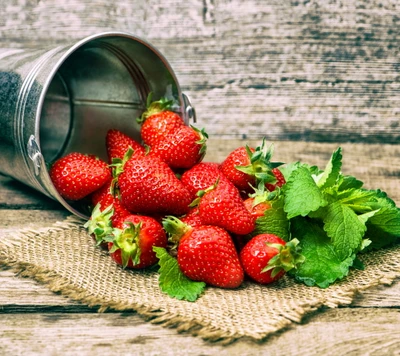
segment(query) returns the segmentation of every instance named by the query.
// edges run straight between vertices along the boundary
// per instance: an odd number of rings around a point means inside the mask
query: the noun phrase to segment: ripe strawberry
[[[273,184],[274,183],[266,183],[266,188],[270,191],[272,192],[273,191],[278,187],[282,187],[286,182],[285,178],[281,171],[277,168],[273,168],[272,171],[272,172],[275,177],[275,181],[277,181]]]
[[[265,211],[271,208],[271,204],[273,199],[277,197],[277,192],[270,192],[265,190],[265,186],[263,182],[260,182],[258,188],[254,188],[254,193],[250,194],[244,201],[244,204],[252,216],[256,219],[260,217],[264,216]]]
[[[125,217],[132,215],[129,211],[123,207],[119,199],[116,195],[115,180],[111,178],[108,182],[90,196],[93,208],[90,219],[86,223],[84,226],[88,229],[89,234],[92,235],[97,242],[102,248],[108,247],[104,240],[112,231],[112,229],[119,220],[123,221]]]
[[[50,169],[49,174],[55,188],[63,198],[74,201],[84,198],[98,189],[108,182],[111,177],[111,172],[107,164],[94,156],[73,152],[57,160]]]
[[[127,209],[133,213],[152,214],[168,214],[183,215],[189,211],[189,205],[192,201],[190,193],[175,175],[168,165],[157,157],[145,156],[132,160],[128,160],[123,168],[123,172],[118,176],[118,181],[122,203]]]
[[[299,241],[296,239],[286,242],[277,236],[272,234],[261,234],[252,238],[243,248],[240,253],[240,260],[246,275],[255,281],[261,284],[269,284],[279,279],[288,271],[296,267],[304,261],[304,257],[300,254],[298,245]]]
[[[137,120],[141,125],[141,136],[143,143],[149,146],[152,146],[172,133],[185,124],[182,118],[176,113],[170,110],[173,103],[173,101],[162,97],[160,100],[152,102],[152,93],[150,93],[147,99],[146,111]]]
[[[182,125],[175,130],[174,132],[152,144],[150,151],[150,155],[156,155],[166,162],[172,169],[189,169],[202,160],[206,152],[206,143],[208,136],[204,130],[199,130],[191,126]]]
[[[193,199],[195,198],[198,191],[207,189],[211,186],[216,183],[217,179],[226,179],[222,174],[222,173],[219,169],[219,164],[211,162],[202,162],[197,164],[188,170],[183,173],[180,180],[188,189],[192,195]]]
[[[229,154],[221,164],[220,167],[222,173],[240,190],[248,193],[252,192],[252,188],[256,183],[254,175],[250,172],[249,174],[241,171],[235,167],[242,166],[248,166],[252,164],[250,160],[252,154],[255,150],[252,148],[242,146],[237,148]]]
[[[255,220],[245,207],[243,201],[237,188],[229,181],[221,179],[217,183],[204,191],[199,191],[199,203],[198,201],[199,214],[201,221],[206,225],[214,225],[223,228],[232,233],[243,235],[251,233],[255,227]]]
[[[167,238],[161,224],[151,217],[138,215],[131,215],[125,218],[124,222],[119,222],[113,232],[113,236],[109,238],[109,252],[114,261],[125,268],[133,268],[138,269],[148,267],[154,265],[157,261],[156,253],[153,250],[153,246],[161,247],[165,248],[167,244]]]
[[[192,207],[187,214],[179,218],[184,223],[193,227],[197,227],[198,226],[203,225],[203,224],[200,218],[199,213],[198,207]]]
[[[245,147],[241,147],[231,152],[221,164],[221,169],[225,176],[233,182],[238,189],[248,193],[252,191],[252,186],[258,186],[262,181],[271,192],[278,186],[282,186],[285,182],[284,178],[280,171],[276,168],[283,163],[277,162],[271,162],[273,151],[273,145],[267,147],[266,143],[264,139],[261,145],[253,149],[247,146]],[[238,170],[242,174],[237,173]]]
[[[235,247],[229,234],[223,229],[216,226],[201,226],[193,227],[183,223],[178,218],[170,217],[163,221],[164,227],[170,235],[173,241],[178,242],[177,261],[182,273],[190,279],[197,281],[201,281],[213,286],[224,288],[236,288],[240,286],[244,278],[244,274]]]
[[[106,139],[106,149],[107,147],[108,160],[111,165],[113,159],[118,158],[122,160],[130,146],[133,150],[133,157],[140,156],[144,156],[145,152],[145,148],[139,143],[127,135],[120,131],[115,129],[111,129],[107,132]]]

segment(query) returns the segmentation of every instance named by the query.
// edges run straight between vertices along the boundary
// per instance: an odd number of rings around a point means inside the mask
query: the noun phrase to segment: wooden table
[[[175,72],[184,92],[191,97],[196,108],[200,126],[205,127],[210,135],[210,159],[218,161],[232,148],[268,136],[269,140],[276,141],[277,160],[298,159],[314,164],[324,164],[339,142],[344,148],[344,170],[364,180],[369,188],[383,188],[399,204],[400,131],[399,90],[400,2],[393,0],[296,1],[256,0],[217,0],[164,1],[142,0],[113,2],[99,0],[47,1],[0,0],[0,48],[32,48],[38,45],[54,47],[66,41],[75,42],[86,36],[110,30],[127,31],[147,39],[165,55]],[[320,310],[304,318],[303,322],[271,337],[262,344],[240,341],[228,346],[207,343],[198,338],[148,323],[134,313],[109,312],[100,314],[95,310],[51,292],[33,280],[20,278],[8,270],[0,271],[0,354],[93,355],[97,354],[172,355],[285,355],[400,355],[400,282],[369,290],[357,297],[351,305],[334,309]],[[11,179],[0,176],[0,238],[24,227],[36,230],[63,219],[69,214],[55,202]]]
[[[210,343],[187,334],[179,334],[173,329],[169,329],[146,322],[137,314],[111,311],[103,313],[62,296],[53,293],[35,281],[15,276],[10,270],[0,271],[0,310],[1,314],[0,333],[2,340],[0,347],[0,354],[49,354],[94,355],[98,354],[171,355],[316,355],[398,355],[400,348],[400,284],[398,280],[391,286],[382,286],[367,291],[357,296],[351,305],[334,309],[321,309],[305,317],[303,321],[277,334],[260,344],[244,340],[225,346]],[[40,229],[66,217],[70,214],[53,201],[17,182],[5,177],[0,177],[0,236],[8,235],[22,228]],[[214,160],[219,161],[227,151],[245,142],[240,140],[211,140],[208,146]],[[309,162],[317,164],[326,157],[324,150],[330,149],[332,145],[318,144],[309,145],[296,142],[299,155],[304,156],[314,148],[321,153],[314,153]],[[277,158],[284,158],[291,150],[293,143],[277,142],[276,147]],[[360,153],[356,144],[348,155],[344,169],[348,169]],[[377,174],[373,178],[384,184],[390,184],[391,177]],[[371,166],[359,168],[370,170],[378,163],[379,158],[371,160]],[[398,203],[400,191],[392,191]],[[399,157],[391,157],[396,163]],[[246,141],[252,144],[256,141]]]

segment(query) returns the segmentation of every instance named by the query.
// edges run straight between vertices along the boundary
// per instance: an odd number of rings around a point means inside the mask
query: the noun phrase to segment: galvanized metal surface
[[[140,129],[135,120],[144,110],[148,93],[153,92],[155,98],[166,97],[175,99],[178,103],[176,109],[187,122],[195,119],[195,112],[188,97],[182,93],[174,72],[162,54],[149,43],[131,34],[120,32],[107,32],[94,35],[72,44],[68,44],[49,49],[11,50],[3,49],[0,53],[0,118],[0,173],[10,176],[28,185],[57,200],[74,214],[85,217],[85,213],[79,206],[65,200],[56,192],[48,174],[48,164],[66,153],[76,151],[106,158],[105,137],[109,129],[119,129],[140,141]]]

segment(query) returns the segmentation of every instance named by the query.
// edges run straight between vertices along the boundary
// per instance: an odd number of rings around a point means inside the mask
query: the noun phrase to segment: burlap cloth
[[[123,270],[114,263],[105,252],[98,248],[82,226],[83,221],[71,217],[64,221],[41,231],[23,231],[0,240],[0,262],[5,266],[11,267],[22,276],[29,276],[47,285],[52,291],[61,293],[71,298],[104,311],[109,308],[117,310],[134,310],[149,321],[192,333],[208,340],[228,343],[243,337],[249,339],[261,341],[273,333],[284,329],[293,323],[299,323],[306,314],[323,307],[334,307],[351,303],[356,293],[380,284],[390,284],[395,278],[400,276],[400,245],[372,253],[366,254],[361,257],[366,266],[366,270],[352,270],[347,278],[326,289],[310,287],[297,283],[290,277],[285,277],[276,284],[269,286],[260,286],[246,281],[239,290],[226,290],[209,287],[196,302],[179,301],[162,293],[158,286],[158,275],[154,272],[142,272]]]

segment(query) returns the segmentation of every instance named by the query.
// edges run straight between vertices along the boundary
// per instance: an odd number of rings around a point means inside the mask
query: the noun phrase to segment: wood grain
[[[334,309],[312,317],[313,322],[302,325],[298,325],[259,344],[247,341],[239,341],[233,344],[224,346],[205,342],[198,338],[183,334],[176,334],[174,330],[164,328],[149,323],[145,324],[136,314],[128,313],[95,314],[81,313],[62,313],[20,314],[2,315],[0,330],[2,337],[0,348],[1,354],[21,354],[29,350],[30,354],[46,354],[81,355],[92,354],[151,355],[252,355],[260,354],[271,355],[361,355],[367,350],[369,355],[398,355],[400,344],[400,335],[398,329],[400,315],[398,311],[389,309],[380,311],[369,309],[360,313],[352,309]],[[29,316],[29,323],[25,322]]]
[[[140,1],[113,4],[100,0],[70,1],[64,4],[56,0],[45,1],[1,0],[3,4],[0,8],[0,45],[4,47],[34,47],[38,45],[53,45],[66,41],[74,41],[91,34],[112,30],[128,31],[149,40],[164,54],[176,73],[183,90],[191,96],[199,117],[198,125],[206,128],[211,135],[234,137],[267,137],[273,140],[302,140],[324,142],[384,142],[398,145],[400,141],[400,113],[398,102],[400,98],[399,55],[398,43],[400,35],[399,17],[400,3],[390,0],[334,1],[330,2],[257,0],[242,2],[238,0],[170,1]]]

